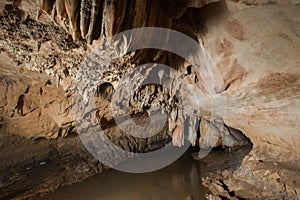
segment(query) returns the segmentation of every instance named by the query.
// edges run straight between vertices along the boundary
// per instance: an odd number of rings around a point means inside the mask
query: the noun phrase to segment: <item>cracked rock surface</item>
[[[81,117],[100,124],[110,139],[117,145],[125,150],[139,152],[152,151],[172,141],[175,146],[182,146],[185,121],[191,136],[189,141],[203,149],[219,146],[234,152],[240,146],[249,145],[250,141],[254,146],[238,168],[217,171],[213,174],[207,173],[203,183],[214,193],[210,198],[285,199],[297,199],[300,193],[299,155],[300,127],[300,73],[299,69],[300,57],[300,12],[299,1],[295,0],[283,1],[279,0],[219,1],[163,1],[97,1],[87,0],[75,1],[59,0],[47,1],[42,0],[32,1],[23,0],[19,1],[2,1],[0,13],[0,92],[1,164],[1,197],[12,197],[29,198],[36,193],[47,192],[65,184],[69,184],[102,171],[104,167],[86,153],[78,153],[83,149],[78,137],[73,135],[76,131],[74,117]],[[157,50],[140,50],[123,56],[110,65],[106,63],[106,57],[118,57],[119,53],[107,46],[105,51],[98,46],[105,47],[105,38],[122,31],[143,26],[156,26],[175,29],[186,34],[202,45],[218,70],[224,84],[216,84],[214,95],[226,98],[225,111],[212,116],[210,107],[198,103],[211,98],[206,90],[201,75],[204,66],[193,66],[172,54]],[[114,91],[121,84],[120,77],[145,61],[168,64],[195,89],[193,92],[200,95],[187,103],[192,109],[187,112],[181,107],[174,91],[164,89],[154,83],[140,88],[129,97],[129,113],[137,118],[136,123],[145,124],[149,123],[149,118],[159,106],[163,107],[169,116],[163,130],[157,136],[141,139],[130,136],[116,128],[113,118],[111,103]],[[54,170],[55,181],[51,182],[49,173],[34,183],[27,182],[26,176],[30,177],[31,170],[41,170],[32,166],[47,166],[47,159],[65,163],[60,166],[63,172]],[[99,81],[96,75],[85,73],[86,61],[99,70],[103,78]],[[90,88],[75,102],[73,98],[79,92],[75,84],[80,81]],[[85,163],[86,172],[81,175],[76,163]],[[150,71],[140,69],[139,73],[146,76],[137,77],[142,82]],[[78,146],[75,152],[63,146]],[[180,92],[181,97],[188,96],[186,89]],[[126,117],[120,108],[118,118]],[[87,114],[73,112],[75,107]],[[27,185],[24,192],[20,189],[23,185]],[[42,184],[45,179],[50,188]],[[90,98],[94,100],[94,105],[90,105]],[[48,146],[50,150],[43,150],[44,146]],[[74,175],[67,174],[74,169]],[[23,149],[23,155],[18,154]]]

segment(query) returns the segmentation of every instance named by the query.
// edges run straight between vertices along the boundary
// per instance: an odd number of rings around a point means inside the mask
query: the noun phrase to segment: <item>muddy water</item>
[[[205,199],[205,195],[208,191],[201,184],[201,179],[200,162],[193,159],[191,155],[192,151],[190,148],[182,157],[169,166],[158,171],[141,174],[131,174],[117,171],[112,169],[108,170],[103,173],[90,178],[83,182],[74,184],[70,186],[63,187],[48,195],[45,199],[52,199],[97,200],[158,200],[162,199],[167,200],[184,200],[188,195],[192,195],[194,199]]]

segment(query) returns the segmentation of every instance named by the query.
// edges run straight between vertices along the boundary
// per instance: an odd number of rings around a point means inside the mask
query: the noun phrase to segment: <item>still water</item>
[[[205,194],[209,191],[201,186],[201,179],[200,162],[193,159],[191,155],[192,151],[190,148],[185,154],[172,164],[158,171],[140,174],[133,174],[117,171],[113,169],[109,169],[102,173],[85,180],[85,181],[61,188],[48,195],[45,199],[61,199],[84,200],[162,200],[184,200],[188,195],[192,195],[194,200],[205,199]]]

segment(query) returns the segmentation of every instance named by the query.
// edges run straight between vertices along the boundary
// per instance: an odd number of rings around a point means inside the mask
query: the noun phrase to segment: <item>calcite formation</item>
[[[30,138],[52,138],[65,137],[74,132],[74,117],[83,113],[72,112],[77,105],[88,115],[80,117],[99,123],[117,134],[109,133],[109,138],[125,150],[140,152],[153,150],[172,138],[173,145],[182,146],[184,130],[189,133],[189,140],[194,145],[198,144],[203,149],[221,146],[231,151],[236,146],[253,144],[253,148],[238,170],[230,175],[226,171],[215,177],[208,177],[206,184],[217,195],[230,198],[233,190],[236,196],[243,198],[295,198],[299,192],[299,174],[295,172],[299,169],[300,109],[300,73],[299,69],[300,37],[300,16],[299,1],[263,0],[217,1],[137,1],[47,0],[29,1],[1,1],[0,43],[1,57],[0,86],[2,91],[0,98],[1,126],[4,133],[0,136],[4,138],[14,134]],[[223,84],[212,82],[214,95],[225,98],[227,103],[212,116],[211,107],[201,104],[211,97],[204,86],[201,75],[204,71],[203,66],[193,66],[177,56],[160,50],[140,50],[125,54],[126,46],[130,44],[130,40],[119,42],[125,46],[118,46],[108,41],[109,37],[122,31],[145,26],[156,26],[175,29],[186,34],[202,45],[206,53],[211,58],[208,64],[216,67],[222,79]],[[111,106],[116,89],[123,83],[127,92],[130,82],[122,82],[121,77],[133,70],[137,70],[133,78],[140,81],[129,86],[137,88],[125,102],[130,104],[128,113],[133,116],[144,116],[146,121],[155,112],[166,112],[168,116],[166,132],[154,137],[138,139],[117,131],[113,120],[114,114],[122,119],[126,113],[121,108],[113,114]],[[180,76],[194,88],[193,93],[202,95],[190,97],[187,105],[181,105],[176,96],[189,97],[188,90],[176,91],[171,83],[167,89],[152,83],[138,89],[137,85],[147,79],[146,75],[155,69],[136,68],[143,62],[153,62],[167,64],[178,71],[177,82]],[[80,94],[79,104],[75,105],[73,97]],[[161,79],[169,74],[158,74]],[[157,146],[156,141],[164,141]],[[189,56],[195,56],[192,51]],[[107,61],[113,59],[113,64]],[[190,110],[184,110],[189,106]]]
[[[294,173],[299,168],[299,149],[297,143],[299,139],[299,67],[299,58],[298,54],[300,45],[299,34],[299,6],[288,5],[284,6],[269,5],[253,7],[249,9],[242,9],[238,11],[226,12],[207,22],[207,34],[201,37],[209,51],[216,61],[218,67],[227,86],[223,93],[227,96],[226,115],[224,119],[225,124],[242,131],[253,142],[253,148],[249,155],[245,158],[241,168],[234,172],[233,177],[226,179],[227,175],[223,174],[216,180],[225,180],[225,184],[229,187],[228,191],[235,191],[235,195],[247,198],[286,198],[296,199],[299,192],[299,176]],[[215,189],[220,186],[224,189],[223,185],[216,182]],[[288,167],[283,167],[282,163],[285,163]],[[276,165],[281,165],[281,169],[277,168]],[[220,196],[223,190],[218,190]],[[259,182],[262,186],[256,186]],[[245,187],[248,183],[250,188]],[[268,170],[264,172],[263,168]],[[287,172],[289,167],[291,171]]]

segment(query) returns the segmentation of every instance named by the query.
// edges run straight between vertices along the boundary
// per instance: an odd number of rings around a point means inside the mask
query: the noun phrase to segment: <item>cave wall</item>
[[[266,162],[278,162],[297,170],[299,165],[299,130],[300,89],[299,75],[300,31],[299,0],[283,1],[256,0],[250,1],[210,1],[138,1],[66,1],[62,0],[36,1],[20,0],[22,1],[1,1],[1,72],[1,92],[0,102],[2,138],[14,134],[30,138],[52,138],[65,137],[74,131],[74,121],[71,111],[74,80],[83,60],[90,51],[101,42],[103,37],[107,37],[128,29],[147,26],[156,26],[175,29],[188,35],[203,45],[214,61],[226,86],[217,92],[226,97],[226,115],[220,115],[218,119],[211,119],[209,111],[204,106],[200,108],[202,114],[199,116],[201,137],[199,141],[200,147],[209,146],[210,137],[220,140],[217,144],[223,144],[225,135],[233,137],[232,141],[239,141],[240,134],[234,135],[235,130],[241,130],[253,143],[253,149],[242,165],[242,169],[235,174],[235,182],[225,183],[235,191],[235,184],[249,184],[255,187],[255,182],[260,181],[280,189],[277,195],[284,190],[283,185],[287,183],[291,194],[300,193],[299,187],[286,179],[277,185],[277,179],[285,176],[279,173],[288,168],[278,167],[268,179],[253,178],[251,173],[263,178],[262,171],[256,170],[257,163]],[[182,73],[186,72],[186,64],[179,58],[174,58],[169,53],[153,51],[141,51],[120,60],[121,66],[133,59],[136,63],[125,66],[130,69],[142,62],[155,61],[169,64]],[[124,140],[118,142],[125,148],[131,145],[140,151],[150,148],[158,138],[140,141],[125,137],[121,132],[110,137],[117,141],[121,136]],[[98,113],[106,125],[111,122],[112,117],[108,110],[109,99],[100,99],[97,106],[104,108]],[[228,128],[222,132],[217,125],[217,120],[222,120]],[[214,121],[214,133],[207,130],[208,121]],[[255,198],[255,194],[249,196],[239,187],[241,196]],[[179,137],[178,129],[174,126],[169,129]],[[194,80],[195,73],[187,76],[187,79]],[[243,176],[252,177],[251,182],[244,180]],[[112,69],[114,77],[120,72]],[[160,135],[159,139],[169,139],[164,135]],[[270,195],[256,188],[261,194]],[[296,174],[292,180],[300,178]],[[1,140],[4,146],[6,140]],[[252,173],[243,169],[250,169]],[[196,85],[201,83],[191,82]],[[200,9],[205,5],[205,9]]]
[[[224,81],[226,90],[222,94],[226,96],[226,114],[223,122],[229,126],[234,127],[240,130],[250,138],[254,145],[254,149],[261,153],[262,159],[270,159],[286,161],[299,159],[299,148],[292,143],[299,140],[299,60],[296,54],[300,51],[299,36],[299,6],[281,6],[271,5],[254,7],[250,9],[241,10],[237,12],[227,11],[219,12],[219,15],[213,15],[209,13],[216,13],[221,10],[224,10],[222,5],[217,7],[209,6],[205,12],[210,16],[206,23],[207,33],[198,33],[206,48],[210,53],[215,61],[217,66]],[[289,157],[282,157],[281,154],[289,154]],[[283,144],[279,141],[287,141]],[[259,157],[259,152],[255,155]]]
[[[240,167],[232,173],[229,171],[225,171],[204,181],[205,185],[210,188],[213,193],[230,198],[234,197],[230,193],[234,191],[234,196],[249,199],[297,199],[299,195],[299,188],[297,171],[299,171],[299,151],[298,144],[300,132],[299,125],[299,72],[299,50],[300,45],[299,28],[299,2],[284,2],[261,6],[254,6],[244,5],[240,7],[241,4],[227,1],[227,11],[224,10],[222,5],[215,7],[208,5],[205,15],[209,16],[206,22],[207,34],[199,34],[206,48],[215,61],[224,81],[226,88],[222,94],[226,95],[226,113],[224,120],[226,125],[239,129],[253,142],[253,148]],[[236,6],[237,10],[229,6]],[[219,13],[219,15],[211,14],[212,13]]]
[[[59,24],[63,25],[65,20],[68,21],[67,26],[72,34],[74,39],[78,39],[79,37],[86,38],[91,43],[93,39],[98,39],[101,35],[104,36],[109,37],[119,32],[134,28],[149,26],[154,26],[170,28],[172,24],[172,20],[180,17],[188,7],[201,7],[208,3],[213,2],[213,1],[174,1],[160,1],[156,0],[128,1],[111,1],[105,0],[101,1],[91,0],[84,0],[80,1],[76,0],[71,1],[63,0],[54,0],[50,1],[46,0],[36,0],[38,10],[37,18],[42,12],[46,12],[52,20]]]
[[[54,137],[67,135],[63,130],[69,130],[72,125],[70,110],[70,97],[76,71],[89,48],[82,42],[78,41],[74,43],[63,32],[65,28],[70,32],[75,40],[80,36],[91,42],[97,32],[95,24],[102,29],[98,35],[108,36],[131,28],[147,26],[157,26],[177,29],[202,42],[214,59],[223,79],[226,90],[221,92],[228,99],[227,106],[227,116],[222,119],[227,125],[243,131],[253,141],[255,146],[264,140],[269,148],[267,155],[280,156],[281,149],[276,150],[276,143],[280,143],[283,138],[287,141],[285,148],[287,152],[292,152],[292,159],[299,155],[295,146],[290,144],[298,138],[297,121],[298,113],[292,111],[298,108],[297,96],[299,92],[290,88],[298,88],[298,75],[296,54],[299,50],[297,44],[298,36],[297,21],[289,20],[296,16],[297,6],[297,1],[282,2],[278,1],[254,1],[250,2],[222,1],[216,10],[199,12],[198,8],[213,2],[209,1],[164,2],[158,1],[107,1],[95,3],[88,1],[40,1],[34,2],[24,1],[9,2],[5,12],[10,11],[2,21],[3,30],[2,34],[3,44],[3,51],[20,66],[45,73],[54,79],[50,82],[62,86],[54,91],[63,96],[62,101],[54,101],[55,105],[49,115],[48,103],[53,107],[51,99],[41,91],[38,95],[49,100],[45,104],[43,100],[27,100],[32,95],[27,95],[31,84],[25,88],[18,88],[21,92],[14,92],[7,90],[8,86],[3,85],[4,90],[16,94],[12,106],[3,104],[2,110],[4,116],[10,116],[6,121],[9,133],[32,137]],[[47,113],[51,118],[49,127],[37,125],[36,129],[28,131],[12,124],[19,124],[18,120],[27,119],[36,119],[25,115],[33,115],[40,107],[45,109],[42,113]],[[38,31],[46,31],[57,36],[53,38],[46,35],[37,35]],[[139,54],[149,58],[158,53],[146,51]],[[270,6],[276,6],[289,10],[281,14]],[[168,55],[172,66],[172,57],[167,53],[161,53],[162,63]],[[257,9],[252,5],[266,5],[258,8],[267,11],[268,15]],[[37,13],[35,17],[45,23],[36,22],[30,17]],[[33,34],[27,37],[29,27],[33,26]],[[44,121],[41,114],[36,116],[38,121]],[[245,6],[249,6],[254,9],[239,8],[241,4]],[[250,24],[258,19],[262,24]],[[183,64],[175,68],[184,71]],[[68,57],[76,58],[76,65]],[[21,11],[14,10],[13,5],[19,7]],[[268,139],[275,134],[274,142]],[[56,27],[52,22],[60,25],[62,29]],[[292,94],[285,96],[281,95],[288,93],[290,89]],[[286,114],[289,120],[281,120]],[[269,24],[280,24],[277,28]],[[273,61],[268,60],[272,52]],[[7,27],[14,26],[14,32]],[[17,43],[13,42],[17,38],[21,38]],[[284,57],[284,52],[292,52]],[[244,93],[240,93],[240,88],[244,88]],[[256,12],[258,13],[255,19],[252,19]],[[271,42],[277,41],[277,47]],[[43,127],[44,131],[40,131],[38,127]],[[265,124],[264,119],[271,119]],[[209,120],[205,115],[201,118]],[[276,127],[273,131],[269,126]],[[47,49],[52,49],[50,55]],[[235,6],[238,10],[230,9]],[[252,102],[250,107],[247,102]],[[255,37],[259,33],[261,37]],[[112,116],[106,116],[108,120]],[[260,132],[258,138],[256,132]],[[177,64],[176,58],[173,63]],[[23,40],[27,41],[25,46]],[[187,20],[191,22],[185,24]],[[283,135],[288,132],[288,136]]]

